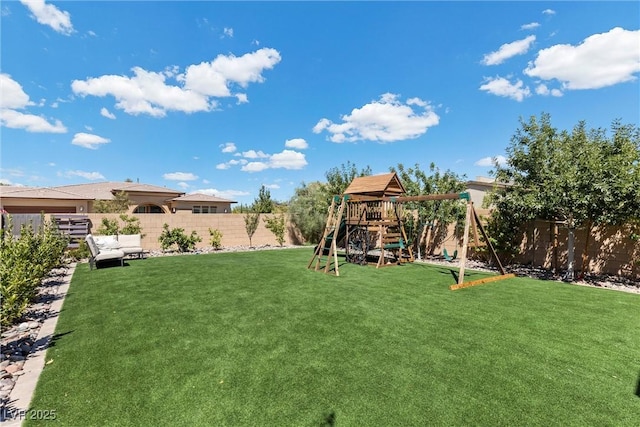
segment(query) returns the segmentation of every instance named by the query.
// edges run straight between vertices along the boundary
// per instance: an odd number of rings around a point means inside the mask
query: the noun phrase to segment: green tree
[[[321,239],[327,219],[329,204],[326,187],[323,183],[315,181],[308,184],[303,183],[294,190],[294,194],[289,203],[289,213],[292,223],[300,232],[303,238],[307,242],[317,242]]]
[[[101,221],[101,225],[96,230],[97,234],[102,235],[117,235],[119,232],[119,227],[117,219],[111,219],[103,217]]]
[[[335,195],[342,195],[354,178],[371,175],[371,168],[368,166],[358,171],[357,167],[349,161],[347,161],[347,165],[343,164],[339,167],[334,167],[330,169],[324,174],[327,181],[325,190],[329,199]]]
[[[439,201],[431,201],[409,202],[404,204],[404,209],[407,215],[405,219],[405,229],[412,236],[408,236],[417,248],[418,244],[425,249],[425,253],[432,254],[435,248],[439,246],[447,236],[449,227],[454,222],[464,220],[466,211],[464,205],[458,200],[443,200]],[[406,191],[406,195],[411,196],[434,194],[455,193],[463,192],[466,187],[465,182],[467,177],[458,175],[450,171],[441,172],[434,163],[430,163],[428,174],[421,169],[419,164],[407,168],[402,164],[398,164],[397,168],[391,167],[391,171],[397,173]]]
[[[254,201],[252,208],[253,211],[259,213],[269,213],[273,212],[274,208],[274,202],[271,198],[270,190],[263,185],[262,185],[259,191],[258,197]]]
[[[142,228],[140,224],[140,218],[133,216],[129,216],[126,214],[122,214],[118,217],[126,224],[120,229],[119,234],[131,235],[132,234],[140,234],[141,238],[145,236],[142,233]]]
[[[252,248],[252,238],[255,233],[257,229],[259,224],[260,212],[247,212],[244,217],[245,229],[249,238],[250,246]]]
[[[97,200],[94,202],[93,211],[96,213],[123,213],[127,212],[130,205],[132,204],[126,192],[124,190],[116,192],[111,200]]]
[[[640,206],[638,201],[640,194],[637,183],[640,176],[640,133],[635,125],[622,125],[617,121],[612,124],[613,136],[608,138],[606,131],[601,129],[587,129],[585,121],[580,122],[570,131],[560,131],[551,125],[549,114],[542,114],[539,119],[532,115],[528,122],[522,120],[507,149],[508,159],[505,165],[495,164],[495,175],[498,181],[511,184],[493,193],[492,200],[498,210],[491,224],[495,235],[503,239],[502,246],[516,252],[522,224],[536,218],[563,223],[568,229],[568,262],[565,280],[573,280],[575,267],[575,230],[579,227],[587,227],[589,234],[594,226],[609,224],[620,224],[631,219]]]
[[[279,245],[283,246],[285,239],[285,233],[286,229],[285,218],[284,214],[274,215],[270,217],[264,217],[265,227],[274,234]]]

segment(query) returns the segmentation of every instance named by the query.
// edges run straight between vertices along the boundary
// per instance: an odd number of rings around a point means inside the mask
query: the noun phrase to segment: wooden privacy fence
[[[81,241],[86,237],[89,232],[90,221],[87,215],[61,214],[52,214],[51,217],[56,224],[61,233],[69,238],[68,248],[75,248],[79,247]]]
[[[9,226],[9,216],[11,216],[12,230],[13,236],[19,236],[21,232],[22,226],[31,226],[34,232],[38,231],[42,225],[42,214],[11,214],[11,215],[3,213],[1,221],[3,231]]]

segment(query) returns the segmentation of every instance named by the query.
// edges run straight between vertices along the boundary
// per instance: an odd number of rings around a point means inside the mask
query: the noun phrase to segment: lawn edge
[[[20,426],[26,417],[40,376],[45,366],[45,356],[55,332],[60,313],[70,285],[77,263],[71,263],[67,267],[56,293],[57,298],[52,302],[49,312],[40,329],[36,340],[33,346],[35,350],[30,353],[26,360],[23,368],[24,374],[18,377],[6,406],[3,410],[3,427],[15,427]]]

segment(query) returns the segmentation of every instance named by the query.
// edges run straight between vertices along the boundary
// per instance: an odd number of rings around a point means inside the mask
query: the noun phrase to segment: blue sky
[[[556,128],[569,129],[584,119],[589,127],[609,128],[614,119],[638,125],[640,114],[640,2],[143,2],[51,2],[25,0],[1,2],[0,130],[1,134],[0,181],[11,185],[50,186],[129,179],[188,192],[203,192],[247,203],[255,198],[261,185],[267,186],[276,200],[288,200],[300,183],[323,179],[326,171],[349,161],[380,174],[391,166],[420,164],[425,171],[431,162],[471,179],[489,174],[491,157],[502,156],[522,117],[549,113]]]

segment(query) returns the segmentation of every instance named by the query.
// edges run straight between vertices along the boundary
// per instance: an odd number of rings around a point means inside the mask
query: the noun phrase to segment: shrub
[[[217,229],[213,229],[209,228],[210,238],[210,244],[213,248],[217,250],[222,248],[222,235],[221,231]]]
[[[54,222],[42,220],[42,225],[36,233],[31,225],[22,225],[20,236],[14,239],[12,221],[10,216],[7,227],[0,232],[0,257],[2,261],[0,265],[0,293],[1,301],[0,308],[1,322],[3,326],[9,325],[20,319],[28,305],[36,296],[38,287],[49,272],[54,268],[62,264],[64,254],[68,241],[65,237],[61,236]]]
[[[274,234],[279,245],[283,246],[285,239],[285,233],[286,229],[285,222],[285,218],[282,214],[277,216],[265,217],[264,219],[265,223],[265,227],[269,230]]]
[[[77,261],[79,260],[86,259],[90,257],[90,251],[87,244],[85,240],[80,240],[78,248],[71,249],[67,252],[67,256],[72,259]]]
[[[121,214],[119,217],[125,224],[120,231],[119,234],[124,234],[129,235],[136,234],[140,234],[141,238],[145,236],[142,233],[142,228],[139,223],[140,219],[134,216],[129,216],[125,214]]]
[[[142,229],[139,222],[139,218],[125,214],[122,214],[118,217],[124,222],[124,226],[120,229],[117,219],[102,218],[101,226],[97,228],[96,233],[102,235],[135,234],[140,234],[143,238]]]
[[[197,235],[196,231],[192,231],[191,235],[189,236],[184,233],[184,229],[178,228],[170,229],[168,224],[163,224],[163,230],[158,240],[160,243],[163,250],[168,250],[171,246],[176,245],[179,252],[184,252],[194,250],[196,243],[203,240]]]
[[[100,227],[97,228],[96,233],[100,235],[117,235],[119,230],[119,226],[116,219],[102,218]]]

